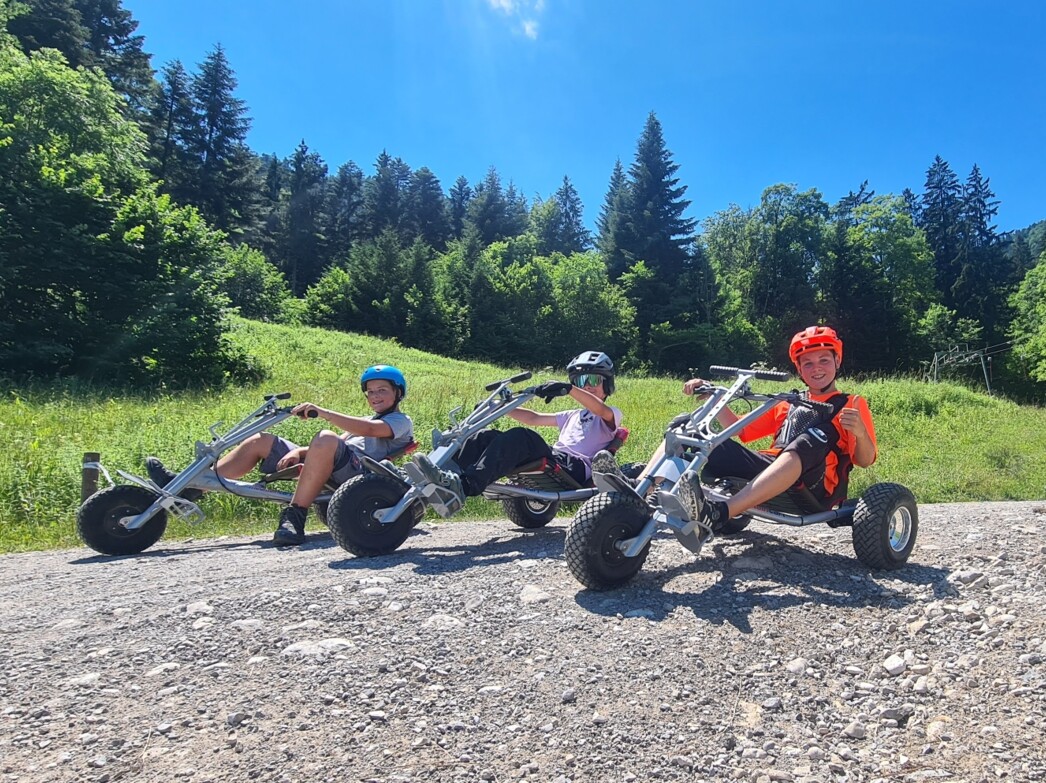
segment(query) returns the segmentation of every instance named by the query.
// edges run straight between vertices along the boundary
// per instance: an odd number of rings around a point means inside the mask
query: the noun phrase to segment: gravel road
[[[567,518],[531,533],[505,521],[422,524],[399,552],[386,558],[354,559],[316,530],[302,548],[279,551],[260,538],[162,542],[140,556],[109,559],[81,549],[0,557],[0,781],[382,781],[820,781],[1046,781],[1046,502],[923,506],[918,546],[907,568],[871,574],[853,558],[848,529],[754,526],[693,556],[670,537],[656,539],[643,572],[626,588],[600,594],[579,589],[562,560]]]

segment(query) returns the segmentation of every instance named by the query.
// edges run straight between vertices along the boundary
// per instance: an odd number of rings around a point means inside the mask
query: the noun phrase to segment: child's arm
[[[381,420],[358,417],[340,413],[322,408],[311,403],[304,402],[299,404],[292,409],[293,414],[304,418],[308,416],[309,411],[316,411],[316,417],[324,420],[351,434],[368,437],[385,438],[392,438],[394,434],[390,425]]]
[[[568,395],[581,404],[592,413],[600,418],[612,429],[616,429],[618,425],[615,416],[614,410],[601,399],[580,387],[572,386]],[[556,417],[552,414],[553,419]]]
[[[541,413],[524,408],[517,408],[507,413],[506,415],[528,426],[556,426],[556,414],[552,413]]]

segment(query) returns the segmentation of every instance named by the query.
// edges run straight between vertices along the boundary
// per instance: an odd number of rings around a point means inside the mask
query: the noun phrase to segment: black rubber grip
[[[318,416],[318,411],[314,409],[310,409],[307,413],[307,417],[310,418],[317,418]]]
[[[525,371],[507,379],[491,382],[485,386],[485,390],[489,391],[493,391],[502,385],[508,383],[517,383],[531,378],[533,374],[529,371]]]
[[[743,370],[740,368],[725,366],[713,365],[708,369],[711,375],[721,377],[731,377],[736,376],[741,372],[750,373],[753,377],[761,380],[780,381],[788,381],[791,377],[788,373],[771,370]]]
[[[814,400],[803,400],[799,403],[818,411],[823,415],[830,418],[834,415],[835,411],[834,406],[828,403]]]

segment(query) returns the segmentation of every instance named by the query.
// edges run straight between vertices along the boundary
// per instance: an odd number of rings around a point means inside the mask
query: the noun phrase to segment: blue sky
[[[383,148],[415,168],[428,166],[448,189],[460,174],[475,184],[491,165],[529,199],[550,196],[568,174],[584,202],[586,223],[594,225],[616,158],[628,166],[649,111],[656,112],[691,202],[689,216],[702,219],[731,205],[754,206],[765,188],[780,181],[818,190],[832,203],[866,179],[877,193],[922,191],[927,168],[939,153],[963,181],[976,162],[1001,202],[996,222],[1003,232],[1046,218],[1046,4],[1038,0],[990,3],[955,0],[849,2],[842,0],[804,2],[663,0],[433,0],[126,0],[157,68],[177,57],[192,72],[217,42],[225,49],[253,122],[248,142],[258,152],[288,156],[303,138],[332,171],[352,159],[368,174]]]

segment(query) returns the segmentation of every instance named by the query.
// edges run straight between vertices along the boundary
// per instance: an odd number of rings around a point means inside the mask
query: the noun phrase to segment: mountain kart
[[[247,439],[280,423],[291,416],[291,407],[281,407],[277,402],[291,398],[289,393],[265,396],[264,403],[223,434],[218,431],[223,423],[219,422],[209,427],[212,438],[209,443],[196,442],[194,460],[163,489],[149,479],[118,470],[117,474],[130,483],[116,485],[106,468],[99,463],[84,466],[101,472],[109,483],[108,487],[98,490],[85,500],[77,514],[78,531],[85,544],[102,554],[115,555],[137,554],[150,547],[162,537],[170,515],[191,524],[202,521],[205,515],[196,503],[180,496],[182,490],[191,489],[230,493],[241,497],[285,503],[290,503],[293,491],[274,488],[276,482],[296,479],[302,465],[266,475],[254,483],[220,477],[213,469],[223,453]],[[325,520],[327,507],[335,488],[328,485],[316,499],[314,505],[321,520]],[[417,446],[413,444],[399,454],[407,453]]]
[[[348,480],[334,494],[328,512],[328,525],[336,542],[350,553],[362,557],[381,555],[395,551],[406,539],[427,507],[445,519],[460,510],[460,500],[445,488],[428,482],[415,464],[408,462],[401,468],[362,456],[365,472]],[[597,487],[579,485],[552,459],[543,459],[517,467],[514,473],[487,487],[483,494],[487,499],[500,500],[507,516],[518,526],[529,529],[542,528],[554,518],[561,504],[585,501],[599,493]],[[439,468],[457,467],[454,461],[469,438],[535,397],[534,386],[514,392],[510,386],[529,379],[532,373],[524,372],[510,378],[489,383],[484,389],[490,394],[459,421],[460,407],[449,412],[451,426],[444,431],[434,430],[429,458]],[[621,429],[612,448],[624,442],[628,430]]]
[[[712,366],[711,375],[734,377],[730,386],[707,386],[698,392],[709,395],[695,412],[675,418],[666,430],[663,455],[637,488],[613,474],[595,473],[594,480],[601,493],[588,500],[576,513],[567,532],[564,554],[571,573],[583,586],[600,591],[624,584],[643,568],[653,536],[660,531],[670,531],[684,547],[697,554],[716,533],[691,518],[678,490],[681,481],[700,477],[711,451],[781,401],[813,409],[824,422],[836,412],[831,405],[805,399],[797,391],[763,395],[750,390],[751,379],[787,381],[791,376],[781,372]],[[827,510],[807,488],[795,488],[728,521],[718,534],[737,534],[753,521],[800,527],[817,524],[852,528],[852,542],[857,559],[872,569],[898,569],[906,563],[915,545],[918,527],[917,501],[908,488],[892,482],[872,485],[859,499],[849,499]],[[747,483],[740,479],[726,478],[700,484],[706,497],[719,500],[729,497]],[[731,402],[745,400],[752,408],[732,424],[717,430],[716,415]]]

